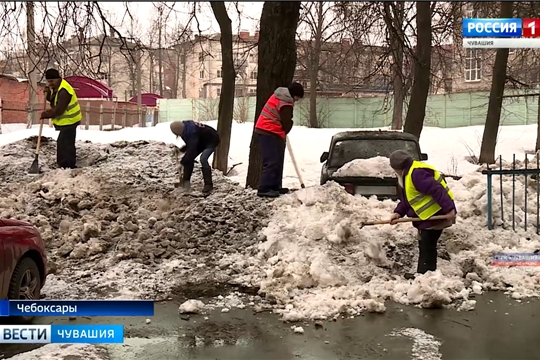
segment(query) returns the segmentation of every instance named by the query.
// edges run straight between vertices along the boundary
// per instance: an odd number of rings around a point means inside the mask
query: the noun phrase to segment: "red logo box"
[[[522,37],[529,38],[540,38],[540,19],[538,18],[534,19],[528,18],[530,19],[522,19]]]

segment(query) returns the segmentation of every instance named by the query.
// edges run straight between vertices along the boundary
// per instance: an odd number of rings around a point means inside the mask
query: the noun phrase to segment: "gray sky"
[[[157,10],[152,2],[99,2],[100,7],[107,12],[106,17],[123,35],[127,35],[131,27],[129,18],[125,15],[127,6],[132,15],[136,20],[137,35],[144,41],[149,39],[148,33],[153,20],[156,16]],[[25,47],[26,37],[26,3],[17,2],[15,14],[11,12],[0,27],[0,48],[5,50]],[[233,25],[233,33],[242,30],[253,32],[257,30],[263,3],[246,3],[240,2],[239,6],[242,16],[239,17],[238,13],[233,3],[226,3]],[[47,11],[50,15],[46,16],[41,3],[35,3],[35,28],[38,35],[42,34],[49,35],[51,28],[60,29],[58,17],[58,6],[64,6],[54,2],[47,2]],[[198,26],[196,21],[191,21],[191,27],[194,33],[199,33],[199,28],[202,33],[219,32],[219,27],[208,2],[201,2],[197,5],[201,8],[197,13]],[[176,3],[165,3],[174,9],[171,13],[167,26],[170,30],[179,25],[185,26],[191,17],[193,4],[178,2]],[[70,23],[64,32],[64,38],[68,38],[74,33],[75,29]],[[4,4],[4,12],[7,7],[11,8],[13,3],[9,4]],[[69,19],[78,17],[76,15],[68,14]],[[102,32],[100,23],[100,29],[95,29],[94,33]],[[80,15],[79,20],[84,16]]]

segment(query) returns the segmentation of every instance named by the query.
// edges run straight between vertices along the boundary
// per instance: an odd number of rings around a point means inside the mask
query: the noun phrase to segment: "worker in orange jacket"
[[[300,84],[295,82],[287,87],[278,87],[263,108],[255,126],[255,133],[257,134],[259,147],[262,156],[263,164],[263,169],[258,190],[258,196],[275,198],[281,194],[285,194],[290,191],[286,188],[282,188],[282,183],[286,142],[286,136],[292,128],[293,124],[293,111],[294,103],[304,97],[304,87]]]

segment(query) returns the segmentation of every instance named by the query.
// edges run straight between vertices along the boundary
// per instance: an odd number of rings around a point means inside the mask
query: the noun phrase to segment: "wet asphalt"
[[[34,324],[73,324],[108,323],[125,324],[126,344],[108,346],[110,359],[209,360],[279,360],[305,359],[316,360],[375,359],[436,359],[439,352],[444,360],[540,359],[537,345],[540,329],[538,312],[540,301],[531,299],[518,302],[501,293],[491,293],[476,297],[477,303],[475,311],[459,312],[449,309],[436,309],[430,310],[388,303],[385,314],[371,314],[321,323],[322,327],[312,322],[282,323],[276,315],[269,313],[254,313],[248,309],[234,309],[227,313],[222,313],[218,310],[206,315],[181,316],[176,312],[180,303],[172,302],[156,304],[155,315],[147,325],[146,318],[125,317],[105,318],[79,318],[72,320],[64,317],[35,319]],[[411,338],[404,336],[391,336],[391,333],[402,328],[416,328],[435,337],[442,345],[416,343]],[[4,358],[29,350],[38,346],[3,345],[0,350]],[[296,334],[291,329],[292,325],[304,327],[304,334]],[[426,347],[432,354],[424,352]]]

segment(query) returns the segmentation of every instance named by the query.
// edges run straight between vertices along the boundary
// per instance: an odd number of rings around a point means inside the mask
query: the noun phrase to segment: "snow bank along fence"
[[[87,130],[92,126],[98,126],[100,130],[111,130],[128,127],[139,126],[139,114],[137,104],[129,102],[103,101],[99,100],[79,100],[83,117],[81,124]],[[141,110],[144,121],[142,126],[154,126],[157,122],[157,117],[158,113],[152,108],[143,106]]]
[[[504,212],[504,201],[503,176],[512,176],[512,214],[510,215],[512,224],[512,230],[515,230],[516,181],[516,177],[524,176],[524,217],[523,221],[524,225],[524,230],[527,230],[528,202],[528,176],[535,180],[536,194],[536,234],[540,234],[540,171],[540,157],[536,156],[536,168],[528,168],[529,160],[525,153],[524,169],[516,169],[516,157],[514,153],[511,169],[503,169],[502,156],[499,157],[499,168],[489,168],[481,172],[487,176],[487,222],[489,231],[493,229],[493,196],[492,192],[493,182],[493,176],[499,176],[500,204],[500,218],[504,228],[506,214]]]
[[[393,104],[391,96],[379,96],[375,97],[345,98],[333,98],[317,97],[317,115],[319,126],[327,128],[377,128],[390,126],[392,119]],[[433,95],[428,97],[425,125],[433,127],[449,128],[484,125],[486,117],[489,97],[489,92],[472,92],[468,93],[454,93],[442,95]],[[219,99],[159,99],[160,122],[190,119],[201,121],[214,120],[218,118]],[[501,125],[525,125],[537,123],[538,101],[533,95],[529,97],[504,98],[501,116]],[[235,97],[233,117],[237,122],[252,122],[255,117],[255,110],[256,98],[252,97]],[[309,121],[309,98],[304,98],[295,107],[295,124],[308,126]],[[523,94],[526,92],[506,90],[505,95]],[[405,104],[404,115],[407,110],[407,104]]]

